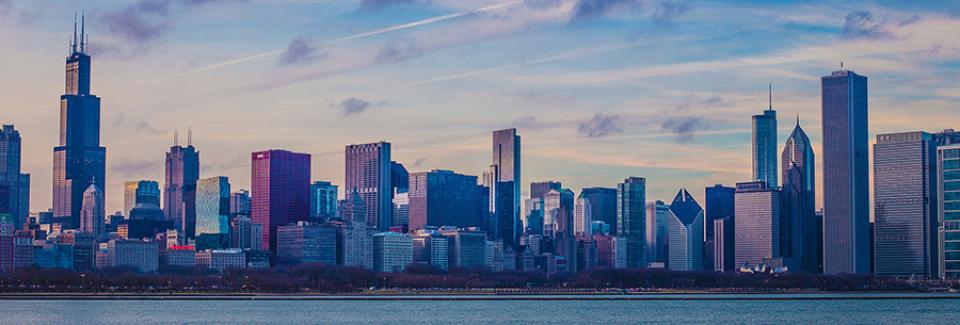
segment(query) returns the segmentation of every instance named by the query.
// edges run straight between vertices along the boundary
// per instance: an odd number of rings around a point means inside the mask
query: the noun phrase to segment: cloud
[[[379,51],[375,59],[379,63],[397,63],[420,56],[423,52],[415,38],[409,37],[400,37],[398,38],[394,38],[387,42]]]
[[[658,4],[655,10],[651,16],[651,19],[655,22],[661,25],[670,25],[677,19],[691,9],[688,4],[684,3],[663,2]]]
[[[286,50],[281,56],[279,60],[279,65],[289,65],[312,64],[325,57],[325,53],[321,53],[312,43],[312,41],[308,38],[300,36],[291,41]]]
[[[394,5],[417,5],[428,4],[431,2],[427,0],[361,0],[359,7],[360,10],[377,10],[386,7]]]
[[[675,106],[673,110],[675,112],[686,112],[690,110],[690,108],[696,105],[712,106],[720,104],[723,100],[723,98],[719,96],[715,95],[705,98],[699,97],[701,96],[695,94],[691,94],[681,103]]]
[[[344,116],[348,116],[362,113],[372,108],[385,106],[389,104],[387,101],[373,102],[354,97],[350,97],[332,105],[334,108],[339,109]]]
[[[150,123],[146,121],[131,119],[127,118],[124,113],[120,113],[114,121],[111,127],[115,130],[133,130],[133,131],[151,134],[160,134],[165,132],[160,130],[155,127]]]
[[[591,138],[605,137],[614,134],[622,133],[623,129],[621,125],[619,115],[608,115],[598,112],[591,119],[580,122],[577,131],[582,135]]]
[[[110,166],[110,172],[112,173],[119,174],[125,177],[129,177],[133,176],[137,177],[141,177],[145,174],[149,174],[158,171],[161,166],[161,160],[151,159],[140,159],[120,158],[113,161]]]
[[[842,33],[843,37],[849,39],[870,39],[877,40],[892,39],[896,37],[896,31],[900,28],[913,24],[920,21],[920,17],[916,14],[901,20],[886,18],[875,18],[872,12],[864,10],[857,10],[846,15]]]
[[[248,0],[139,0],[117,10],[106,13],[99,17],[99,21],[106,26],[107,33],[117,38],[112,44],[102,44],[95,47],[108,53],[124,52],[129,54],[140,51],[122,50],[131,46],[138,50],[159,39],[173,27],[178,14],[197,6],[207,4],[244,2]]]
[[[703,119],[699,117],[685,116],[674,116],[666,119],[661,125],[661,129],[672,132],[676,137],[675,141],[678,143],[691,143],[694,139],[694,132],[699,128],[703,126]]]
[[[638,12],[642,10],[642,1],[638,0],[578,0],[573,9],[572,15],[570,19],[571,22],[577,22],[595,19],[614,13],[631,12],[629,11]]]

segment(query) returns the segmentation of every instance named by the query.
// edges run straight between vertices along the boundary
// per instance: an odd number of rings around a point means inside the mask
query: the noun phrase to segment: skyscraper
[[[230,240],[229,236],[230,230],[230,197],[231,193],[230,184],[227,177],[220,176],[198,180],[196,190],[196,234],[198,250],[228,248]]]
[[[27,220],[29,212],[29,192],[30,174],[21,174],[21,140],[19,132],[11,125],[3,125],[0,135],[0,215],[9,215],[11,223],[15,229],[22,229],[23,225]]]
[[[646,233],[646,182],[645,178],[637,177],[631,177],[626,179],[618,185],[617,208],[617,234],[627,240],[627,267],[646,267],[646,261],[645,257]]]
[[[592,224],[592,204],[589,198],[585,197],[582,191],[580,195],[577,199],[575,204],[574,217],[573,224],[574,222],[573,232],[575,236],[591,236]]]
[[[738,183],[735,198],[736,221],[734,234],[735,238],[735,263],[737,267],[743,266],[770,265],[773,260],[781,257],[780,228],[781,211],[780,206],[780,193],[777,189],[767,187],[767,183],[760,181]]]
[[[143,205],[148,205],[157,209],[160,209],[160,193],[159,184],[155,181],[142,180],[138,181],[129,181],[124,183],[124,215],[128,220],[132,214],[132,210],[137,207],[138,204]]]
[[[522,227],[520,222],[521,202],[521,140],[515,128],[493,131],[492,154],[493,162],[490,170],[493,180],[491,187],[491,208],[492,217],[496,219],[497,235],[494,239],[502,239],[505,247],[517,247]]]
[[[710,270],[715,270],[714,263],[716,258],[717,242],[714,237],[715,233],[722,230],[718,230],[714,229],[714,221],[720,219],[727,219],[722,225],[725,227],[731,227],[730,231],[732,234],[732,228],[735,222],[735,188],[723,186],[722,184],[717,184],[713,186],[705,188],[705,254],[707,255],[705,259],[705,269]],[[732,238],[728,238],[724,243],[722,256],[727,259],[723,265],[731,270],[734,264],[735,242]]]
[[[939,277],[954,279],[960,277],[960,144],[945,144],[941,141],[941,146],[937,148],[937,215],[940,232],[937,239],[938,247],[938,263]]]
[[[79,231],[92,234],[95,237],[100,237],[104,232],[105,222],[104,201],[103,192],[92,183],[84,193],[80,218],[80,222]]]
[[[62,224],[64,228],[78,228],[80,212],[82,205],[83,193],[92,183],[101,190],[105,189],[105,159],[106,149],[100,146],[100,98],[90,92],[91,58],[86,52],[87,43],[82,19],[78,40],[76,21],[74,25],[74,36],[70,47],[71,53],[66,60],[65,94],[60,97],[60,124],[59,145],[54,148],[53,177],[53,216],[55,222]]]
[[[658,262],[666,264],[668,260],[668,220],[672,217],[670,213],[670,206],[659,200],[648,204],[647,205],[646,236],[647,256],[647,262]]]
[[[671,204],[669,217],[667,222],[668,240],[668,266],[670,270],[679,271],[698,271],[703,269],[703,260],[704,212],[701,207],[685,189],[681,189]]]
[[[875,274],[887,276],[938,276],[937,246],[937,219],[936,144],[929,133],[916,131],[890,134],[879,134],[874,148],[874,186],[875,234],[874,239],[875,261]]]
[[[248,191],[242,189],[237,192],[231,194],[230,205],[230,209],[231,219],[239,216],[245,216],[249,217],[250,213],[250,200],[249,191]]]
[[[252,153],[251,210],[251,218],[253,222],[263,227],[262,244],[262,250],[270,250],[275,252],[277,227],[294,222],[307,220],[309,213],[310,155],[283,150],[274,149]]]
[[[384,142],[372,143],[346,146],[345,164],[346,168],[344,189],[346,193],[357,192],[365,203],[366,221],[377,229],[384,231],[392,225],[392,195],[393,187],[391,183],[392,176],[391,151],[391,143]]]
[[[824,218],[823,222],[824,274],[852,273],[868,273],[870,269],[869,235],[870,229],[869,221],[868,108],[867,77],[859,75],[852,71],[843,70],[834,72],[829,76],[822,77],[822,110],[824,190]]]
[[[323,221],[328,219],[337,217],[338,199],[338,188],[337,186],[325,181],[316,181],[311,184],[310,191],[310,216],[315,219]]]
[[[772,92],[771,90],[770,104],[763,114],[752,116],[752,138],[753,144],[752,148],[753,160],[753,176],[754,180],[764,181],[770,189],[778,187],[777,154],[777,122],[776,111],[772,109]]]
[[[418,172],[409,175],[409,227],[415,229],[431,226],[479,227],[481,223],[478,199],[476,193],[477,177],[459,174],[448,170],[434,170],[427,172]]]
[[[781,187],[782,209],[780,226],[781,230],[781,255],[793,263],[793,267],[809,273],[820,273],[822,253],[817,244],[822,232],[815,215],[815,157],[810,140],[800,126],[798,117],[797,124],[787,140],[781,156],[783,186]]]
[[[199,178],[200,160],[199,152],[192,145],[192,136],[188,133],[188,145],[184,147],[180,146],[175,134],[175,142],[166,155],[165,164],[164,205],[163,210],[165,219],[173,224],[175,228],[179,229],[185,238],[193,238],[195,233],[196,215],[195,207],[196,185]]]
[[[617,220],[617,188],[591,187],[591,188],[582,188],[580,196],[589,200],[590,202],[592,221],[601,221],[608,225],[612,233],[615,234],[617,226],[616,220]]]
[[[562,188],[562,183],[558,181],[544,181],[540,182],[530,182],[530,198],[543,198],[545,194],[551,190],[555,190],[560,191]]]

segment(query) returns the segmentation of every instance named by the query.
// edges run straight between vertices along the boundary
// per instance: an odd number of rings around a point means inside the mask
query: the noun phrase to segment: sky
[[[478,176],[491,164],[491,131],[515,126],[522,138],[522,182],[558,180],[572,190],[595,186],[613,187],[630,175],[647,178],[647,199],[670,201],[680,188],[688,188],[702,203],[704,187],[719,183],[730,185],[751,179],[751,116],[768,108],[768,83],[779,119],[780,149],[798,120],[813,142],[821,178],[819,78],[843,67],[869,77],[869,134],[917,130],[936,131],[960,126],[960,1],[689,1],[611,0],[169,0],[111,1],[0,0],[0,123],[16,125],[23,139],[23,172],[32,174],[31,211],[42,211],[51,207],[53,146],[57,145],[59,97],[63,92],[64,65],[75,12],[84,11],[93,65],[92,92],[102,98],[101,139],[107,150],[107,211],[121,211],[124,180],[163,180],[164,155],[178,130],[183,145],[188,128],[201,155],[201,177],[228,176],[233,189],[250,188],[250,152],[278,148],[312,154],[312,178],[343,184],[345,145],[378,141],[392,142],[394,158],[412,172],[445,169]]]

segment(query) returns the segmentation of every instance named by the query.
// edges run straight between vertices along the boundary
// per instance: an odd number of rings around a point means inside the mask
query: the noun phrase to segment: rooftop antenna
[[[798,112],[796,115],[796,124],[798,128],[800,124],[799,114]]]
[[[71,51],[74,53],[78,52],[77,51],[77,42],[78,44],[77,37],[77,13],[75,12],[74,26],[72,43],[71,44]]]
[[[179,146],[178,130],[175,129],[174,136],[174,144],[175,146]]]
[[[772,83],[769,83],[768,86],[768,101],[769,103],[768,110],[772,110]]]
[[[85,37],[85,15],[83,11],[81,11],[81,22],[80,43],[80,53],[85,53],[85,48],[86,44]]]
[[[192,127],[188,127],[188,147],[191,147],[192,145]]]
[[[844,65],[843,61],[840,62],[841,70],[844,70]]]

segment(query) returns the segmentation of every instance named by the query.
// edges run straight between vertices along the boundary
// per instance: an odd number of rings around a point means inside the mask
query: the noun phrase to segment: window
[[[960,200],[960,192],[945,192],[944,195],[944,201],[953,201]]]
[[[945,242],[944,245],[945,250],[956,250],[960,251],[960,242]]]
[[[944,191],[959,190],[960,190],[960,182],[956,181],[951,182],[947,181],[949,182],[944,182]]]
[[[960,149],[946,149],[948,150],[943,150],[943,154],[945,159],[951,159],[951,158],[955,159],[960,158]]]
[[[960,221],[960,212],[944,212],[944,220],[947,221]]]
[[[960,170],[953,170],[949,171],[944,171],[943,174],[943,178],[946,180],[953,180],[960,179]]]
[[[960,240],[960,232],[945,232],[944,235],[945,240],[951,240],[949,241],[956,240]]]
[[[943,168],[946,170],[955,169],[960,169],[960,160],[944,160],[943,164]]]

